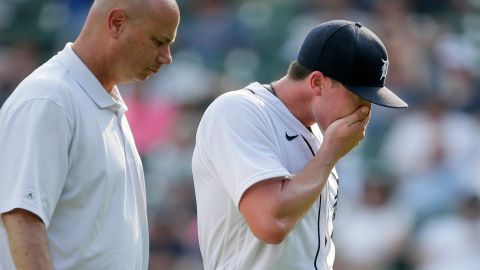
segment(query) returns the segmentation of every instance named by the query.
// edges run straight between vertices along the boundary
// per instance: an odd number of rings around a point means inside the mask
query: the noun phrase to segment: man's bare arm
[[[11,254],[17,270],[52,270],[53,267],[45,226],[41,219],[36,215],[26,210],[20,209],[15,209],[1,215],[7,231],[8,233],[9,243]]]

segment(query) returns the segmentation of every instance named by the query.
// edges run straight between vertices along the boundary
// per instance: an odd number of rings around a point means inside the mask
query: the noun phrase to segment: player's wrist
[[[315,162],[318,166],[333,169],[333,168],[340,157],[332,148],[324,144],[320,147],[320,148],[315,157]]]

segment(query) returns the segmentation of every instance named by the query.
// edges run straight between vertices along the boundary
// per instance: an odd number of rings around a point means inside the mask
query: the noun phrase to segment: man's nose
[[[161,64],[171,64],[172,62],[172,58],[170,48],[170,46],[162,46],[159,50],[157,61]]]

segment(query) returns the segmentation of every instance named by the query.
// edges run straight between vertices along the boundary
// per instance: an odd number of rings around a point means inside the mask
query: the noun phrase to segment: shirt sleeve
[[[24,101],[20,104],[14,104],[8,108],[3,108],[0,115],[0,213],[8,212],[16,208],[25,209],[39,216],[47,227],[54,211],[66,180],[68,168],[68,157],[69,135],[68,123],[64,108],[53,101],[45,98],[39,98]]]
[[[241,94],[237,91],[220,97],[206,113],[208,121],[205,127],[205,147],[208,158],[219,178],[237,207],[244,192],[251,186],[260,181],[275,177],[291,175],[283,166],[280,158],[279,149],[275,146],[273,137],[274,135],[273,128],[267,120],[267,116],[258,100],[252,99]]]

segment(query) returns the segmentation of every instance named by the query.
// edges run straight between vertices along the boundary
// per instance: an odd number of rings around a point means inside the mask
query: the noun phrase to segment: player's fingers
[[[357,122],[353,124],[349,127],[352,132],[354,132],[355,136],[357,136],[362,139],[365,134],[366,127],[366,123],[363,121],[357,121]]]
[[[366,118],[361,119],[356,122],[349,125],[349,129],[353,131],[352,132],[356,133],[356,137],[357,135],[359,140],[360,140],[364,138],[367,126],[370,120],[370,114],[365,117]]]
[[[345,118],[345,119],[349,126],[351,126],[355,124],[357,124],[357,122],[363,122],[365,119],[368,123],[370,114],[370,108],[366,106],[361,106],[355,111],[351,114]]]

